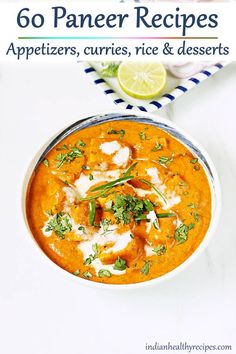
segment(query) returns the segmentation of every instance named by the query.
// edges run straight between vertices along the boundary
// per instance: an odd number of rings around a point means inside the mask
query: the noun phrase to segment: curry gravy
[[[98,282],[117,284],[124,284],[141,282],[156,278],[174,269],[184,262],[197,248],[206,234],[211,218],[211,194],[208,179],[201,164],[184,145],[164,131],[151,125],[130,121],[112,121],[81,130],[70,135],[53,148],[36,169],[29,183],[26,201],[27,219],[33,235],[41,248],[53,262],[76,276]]]

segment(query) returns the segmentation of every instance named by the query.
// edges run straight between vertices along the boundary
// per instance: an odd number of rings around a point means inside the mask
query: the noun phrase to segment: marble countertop
[[[129,291],[108,291],[95,289],[77,284],[49,265],[37,250],[25,229],[21,209],[21,192],[22,182],[29,163],[40,147],[54,134],[80,117],[106,110],[114,111],[116,108],[110,100],[88,80],[77,64],[57,64],[49,65],[0,63],[0,113],[1,121],[0,140],[1,162],[1,207],[0,306],[0,352],[6,354],[101,354],[144,354],[146,344],[186,341],[190,344],[225,344],[236,345],[234,325],[236,289],[235,275],[236,267],[236,236],[234,220],[236,189],[236,116],[235,110],[236,92],[236,61],[158,112],[158,114],[169,119],[189,133],[205,147],[215,163],[222,184],[223,206],[220,222],[214,237],[206,251],[187,269],[174,278],[153,287]]]

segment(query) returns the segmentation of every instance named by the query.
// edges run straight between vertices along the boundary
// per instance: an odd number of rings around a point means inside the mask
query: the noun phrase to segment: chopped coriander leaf
[[[69,182],[66,180],[64,180],[63,183],[67,185],[69,185]]]
[[[187,225],[183,224],[181,224],[175,231],[175,238],[177,242],[178,240],[178,244],[181,244],[185,242],[186,240],[187,242],[188,237],[188,233],[189,229]]]
[[[63,153],[59,154],[58,154],[55,159],[57,162],[58,160],[57,167],[58,168],[59,168],[64,165],[67,161],[67,154],[61,154]]]
[[[195,226],[195,224],[194,223],[190,223],[188,227],[189,230],[193,229]]]
[[[194,219],[197,223],[199,220],[199,214],[198,213],[194,213]]]
[[[96,212],[96,204],[94,200],[91,200],[89,203],[89,223],[92,227],[94,224]]]
[[[161,164],[169,164],[173,161],[173,157],[166,157],[162,156],[158,158],[158,162]]]
[[[86,271],[83,273],[83,277],[87,278],[91,278],[92,276],[92,274],[88,271]]]
[[[84,147],[87,145],[81,140],[80,139],[77,143],[78,146],[80,147]]]
[[[47,167],[49,167],[49,163],[48,159],[44,159],[43,162],[43,164]]]
[[[106,269],[100,269],[98,273],[98,276],[101,277],[111,277],[112,275],[110,271]]]
[[[58,161],[57,168],[59,168],[65,164],[65,163],[69,163],[79,157],[83,156],[83,152],[81,151],[76,147],[72,147],[68,153],[61,153],[56,156],[55,160]]]
[[[115,199],[114,204],[112,207],[112,211],[114,212],[114,216],[118,225],[120,223],[125,224],[129,224],[131,220],[132,217],[136,220],[146,219],[148,217],[143,213],[147,210],[143,200],[136,197],[134,197],[130,195],[121,195],[117,194]]]
[[[184,197],[185,196],[189,195],[189,193],[190,192],[186,191],[184,192],[183,193]]]
[[[73,161],[75,158],[83,156],[83,152],[76,147],[72,147],[71,146],[70,151],[67,155],[67,157],[69,161]]]
[[[134,236],[131,232],[130,236],[133,240],[134,238]]]
[[[63,212],[59,212],[51,219],[48,222],[45,230],[46,232],[53,231],[54,231],[57,236],[61,239],[63,239],[65,238],[65,234],[71,231],[72,230],[72,226],[71,222],[70,217],[69,215]]]
[[[101,65],[105,67],[101,70],[101,74],[105,77],[116,77],[117,75],[118,70],[120,63],[114,62],[103,62],[105,63],[101,63],[103,64]]]
[[[165,245],[162,245],[158,244],[160,245],[155,246],[152,251],[158,255],[158,256],[162,255],[166,253],[167,249]]]
[[[146,140],[146,134],[144,132],[140,132],[139,135],[141,140]]]
[[[84,264],[85,265],[90,265],[98,256],[100,252],[100,249],[98,244],[96,243],[92,245],[92,248],[94,252],[94,254],[90,254],[88,258],[85,259]]]
[[[86,170],[90,170],[90,167],[85,165],[82,165],[82,169],[88,171]]]
[[[72,273],[74,274],[72,275],[78,276],[80,274],[80,270],[78,269]]]
[[[56,148],[57,151],[64,150],[68,150],[68,148],[66,144],[64,144],[60,147]]]
[[[92,174],[90,172],[89,176],[89,180],[92,181],[94,178]]]
[[[149,274],[150,268],[150,261],[143,261],[145,262],[143,266],[140,271],[141,273],[147,276]]]
[[[118,257],[117,260],[116,260],[113,268],[115,269],[113,270],[117,270],[122,271],[126,269],[126,261],[120,257]]]
[[[101,223],[102,223],[103,228],[104,232],[107,232],[109,229],[109,227],[112,223],[113,222],[109,219],[102,219]]]
[[[122,130],[109,129],[111,130],[108,130],[107,134],[111,135],[112,134],[116,135],[120,135],[120,139],[121,139],[123,138],[125,134],[125,130],[121,129]]]
[[[50,216],[54,215],[53,214],[52,208],[51,210],[46,211],[46,213]]]
[[[90,255],[89,256],[89,257],[85,259],[84,264],[85,265],[90,265],[94,259],[92,254]]]
[[[190,202],[187,206],[191,208],[196,208],[196,205],[195,204],[191,202],[191,204]]]
[[[154,152],[161,150],[162,150],[162,145],[160,143],[156,143],[154,147],[151,151]]]
[[[193,160],[192,158],[190,162],[193,164],[196,164],[198,162],[198,158],[193,158]]]
[[[145,132],[148,128],[145,128],[144,131],[139,132],[139,136],[141,141],[143,141],[147,140],[147,136]]]
[[[92,245],[92,248],[94,252],[96,257],[98,256],[100,252],[100,248],[98,244],[96,243]]]
[[[82,233],[86,233],[85,227],[84,226],[80,226],[79,225],[78,230],[84,232]]]

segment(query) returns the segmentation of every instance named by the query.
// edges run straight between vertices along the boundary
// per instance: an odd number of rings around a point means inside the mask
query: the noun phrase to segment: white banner
[[[182,3],[178,2],[138,3],[119,3],[108,6],[108,2],[70,2],[66,1],[42,2],[28,2],[9,3],[5,2],[0,3],[0,36],[1,40],[0,55],[0,60],[15,61],[63,61],[100,60],[146,60],[185,61],[202,60],[227,61],[236,59],[236,43],[233,37],[236,32],[236,2],[222,3]]]

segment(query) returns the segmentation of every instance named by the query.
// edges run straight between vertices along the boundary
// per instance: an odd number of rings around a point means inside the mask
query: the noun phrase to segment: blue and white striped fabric
[[[181,85],[176,86],[173,90],[165,94],[156,100],[152,100],[148,102],[144,101],[144,104],[136,105],[121,97],[114,89],[110,87],[106,80],[101,77],[98,71],[90,64],[86,62],[80,62],[84,67],[85,72],[93,81],[96,86],[103,90],[104,94],[108,96],[114,103],[114,104],[118,105],[120,109],[134,109],[146,112],[153,112],[172,102],[177,98],[181,96],[188,91],[208,78],[213,75],[229,63],[218,63],[207,68],[203,70],[199,73],[188,79],[182,80]]]

